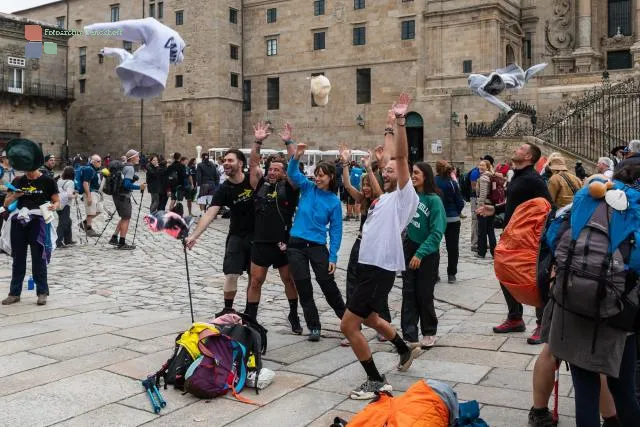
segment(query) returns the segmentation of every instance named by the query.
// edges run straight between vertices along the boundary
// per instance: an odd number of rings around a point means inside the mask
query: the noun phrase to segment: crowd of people
[[[498,240],[495,229],[507,227],[519,206],[535,198],[544,198],[557,210],[571,205],[580,189],[595,179],[614,180],[637,187],[640,174],[640,141],[631,141],[626,147],[598,160],[595,176],[587,176],[581,164],[576,164],[575,174],[569,172],[565,156],[552,152],[540,169],[541,148],[526,142],[499,165],[488,153],[464,176],[445,160],[436,161],[435,168],[422,161],[409,166],[405,119],[411,99],[404,93],[390,109],[385,121],[384,142],[356,165],[347,146],[341,144],[337,160],[314,163],[311,176],[300,165],[307,145],[293,142],[293,128],[287,123],[279,135],[286,152],[265,158],[259,153],[272,128],[261,122],[254,127],[255,140],[248,160],[239,149],[230,149],[216,163],[204,152],[199,162],[175,152],[170,163],[160,155],[147,155],[146,182],[138,184],[137,170],[142,155],[133,149],[117,160],[95,154],[64,168],[59,176],[54,175],[55,156],[44,156],[37,145],[27,140],[13,140],[0,157],[3,207],[18,204],[12,213],[5,212],[2,241],[8,239],[13,262],[10,292],[3,305],[19,302],[26,270],[27,247],[31,249],[39,305],[47,304],[47,266],[53,249],[74,246],[70,206],[84,203],[85,218],[79,223],[87,237],[99,237],[93,226],[94,219],[105,212],[103,201],[106,193],[112,197],[119,220],[108,243],[123,251],[136,248],[126,240],[132,214],[132,192],[147,190],[151,196],[150,213],[169,210],[193,217],[192,205],[195,201],[202,213],[194,231],[185,239],[186,248],[193,248],[211,223],[226,210],[230,220],[222,268],[225,278],[223,289],[224,308],[216,317],[233,311],[240,276],[246,272],[249,278],[244,313],[257,320],[262,289],[269,267],[278,269],[289,304],[288,321],[294,334],[304,333],[298,311],[299,302],[311,343],[322,339],[322,324],[314,298],[312,275],[340,323],[345,337],[341,344],[352,348],[366,375],[366,381],[351,392],[352,399],[370,399],[393,388],[377,368],[361,326],[373,327],[380,341],[391,342],[399,354],[398,370],[407,370],[421,350],[435,346],[439,323],[434,305],[434,292],[439,276],[441,242],[446,243],[447,283],[456,284],[461,241],[461,221],[466,198],[471,205],[472,230],[468,240],[476,258],[494,257]],[[576,413],[578,426],[600,425],[597,407],[607,426],[630,426],[640,418],[640,408],[634,394],[637,350],[634,332],[620,338],[606,368],[571,364],[576,396]],[[532,345],[545,344],[534,368],[533,402],[528,421],[534,427],[554,425],[548,406],[558,360],[548,343],[549,305],[536,309],[536,325],[527,342]],[[334,277],[343,233],[344,221],[359,221],[358,233],[349,257],[344,295]],[[499,334],[527,331],[521,303],[501,284],[507,310],[505,321],[492,329]],[[399,273],[402,279],[402,300],[400,330],[391,325],[388,295]],[[57,233],[46,219],[46,210],[58,212]],[[106,188],[115,173],[122,177],[117,191]],[[56,236],[55,246],[48,242],[46,235]],[[347,204],[344,218],[342,203]]]

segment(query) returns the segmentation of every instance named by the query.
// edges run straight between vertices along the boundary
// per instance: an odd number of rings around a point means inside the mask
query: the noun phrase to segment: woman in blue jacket
[[[445,160],[439,160],[436,164],[436,183],[442,193],[441,197],[445,208],[447,225],[444,235],[448,257],[447,271],[448,277],[448,283],[455,283],[459,256],[459,239],[461,223],[460,215],[464,207],[464,201],[462,198],[458,184],[451,178],[451,174],[453,167]]]
[[[342,236],[342,211],[340,201],[336,195],[336,169],[333,164],[319,161],[314,172],[315,182],[309,180],[299,171],[299,160],[306,149],[306,144],[298,144],[294,155],[288,165],[287,172],[289,180],[300,190],[301,196],[292,226],[287,252],[290,268],[298,293],[307,326],[310,331],[309,341],[320,341],[321,327],[318,311],[315,304],[309,266],[313,269],[316,279],[327,301],[340,320],[345,312],[345,304],[334,277],[338,253]],[[329,235],[329,249],[327,249],[327,226]]]

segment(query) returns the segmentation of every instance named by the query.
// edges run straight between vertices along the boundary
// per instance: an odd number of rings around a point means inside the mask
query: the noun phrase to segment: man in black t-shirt
[[[243,168],[246,163],[246,159],[243,153],[237,149],[229,149],[224,156],[224,168],[227,179],[220,187],[214,196],[211,206],[202,218],[194,232],[186,240],[187,247],[191,249],[195,244],[198,238],[215,218],[222,206],[228,206],[231,212],[229,233],[227,237],[225,255],[223,263],[223,271],[225,275],[224,292],[224,310],[216,315],[216,317],[231,311],[237,290],[237,282],[240,275],[245,271],[249,272],[251,244],[253,236],[254,224],[253,188],[250,183],[249,176],[243,173]]]
[[[278,158],[271,159],[266,178],[260,166],[260,150],[262,142],[268,137],[268,128],[266,124],[259,123],[254,129],[255,142],[251,152],[249,176],[251,185],[254,189],[255,221],[254,239],[251,254],[251,278],[247,296],[247,305],[244,313],[256,319],[261,295],[261,288],[266,278],[267,271],[270,266],[278,269],[285,288],[285,293],[289,301],[290,311],[288,317],[293,332],[300,335],[302,331],[297,311],[298,297],[294,282],[290,272],[286,251],[293,217],[299,198],[299,192],[288,182],[286,174],[286,162]],[[291,145],[291,127],[287,124],[281,136],[288,149]]]

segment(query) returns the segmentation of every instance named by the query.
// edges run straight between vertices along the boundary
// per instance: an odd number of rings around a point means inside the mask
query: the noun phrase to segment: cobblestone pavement
[[[198,425],[328,426],[336,415],[348,419],[367,403],[348,399],[348,393],[365,379],[361,368],[350,349],[339,346],[339,322],[318,290],[317,301],[323,325],[323,340],[309,344],[304,336],[291,335],[286,317],[289,307],[277,273],[270,272],[263,289],[258,319],[270,330],[265,366],[277,372],[273,384],[256,396],[251,389],[242,393],[262,406],[243,404],[229,397],[204,402],[171,389],[162,391],[169,405],[155,416],[138,380],[156,371],[171,354],[176,334],[190,325],[184,257],[181,244],[165,235],[148,232],[141,218],[136,235],[136,251],[119,251],[106,244],[116,224],[112,220],[100,242],[56,251],[49,268],[51,295],[46,307],[35,306],[35,292],[24,290],[21,303],[0,307],[0,425],[42,426],[49,425],[79,426]],[[474,259],[469,249],[470,219],[463,219],[458,284],[439,283],[436,288],[439,340],[434,348],[423,353],[405,374],[393,369],[398,360],[390,344],[377,342],[372,330],[366,330],[378,366],[399,394],[420,378],[433,378],[451,383],[461,400],[478,400],[482,405],[481,416],[492,426],[526,427],[531,398],[533,364],[541,347],[526,345],[526,334],[494,335],[490,328],[504,319],[506,307],[493,272],[491,259]],[[222,308],[222,263],[228,220],[216,220],[188,256],[196,319],[206,321]],[[346,222],[336,279],[344,293],[347,259],[357,231],[356,221]],[[560,384],[561,425],[575,425],[571,381],[563,369]],[[398,279],[389,299],[394,324],[399,325],[402,280]],[[0,254],[0,294],[8,294],[11,258]],[[244,309],[246,276],[239,281],[238,308]],[[535,324],[532,308],[525,311],[530,333]],[[441,276],[446,278],[446,251],[442,248]],[[102,231],[104,216],[96,219],[95,228]],[[150,202],[145,194],[143,215]],[[113,211],[113,204],[107,199],[106,207]],[[128,241],[133,235],[133,220]]]

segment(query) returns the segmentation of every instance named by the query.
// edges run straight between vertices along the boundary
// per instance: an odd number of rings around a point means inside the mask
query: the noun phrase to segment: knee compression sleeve
[[[238,274],[227,274],[226,276],[225,274],[225,279],[223,289],[224,292],[233,292],[237,291],[237,287],[238,279],[241,276]]]

